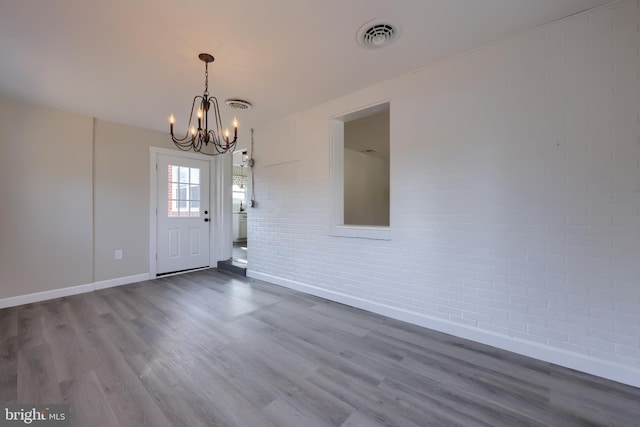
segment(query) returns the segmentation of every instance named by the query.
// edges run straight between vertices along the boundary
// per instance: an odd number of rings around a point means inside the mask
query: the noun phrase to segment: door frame
[[[215,268],[218,261],[231,258],[232,246],[231,217],[231,188],[232,160],[230,155],[225,154],[210,156],[189,152],[184,152],[176,150],[150,146],[150,153],[149,174],[150,178],[149,205],[149,279],[157,278],[157,214],[158,210],[157,201],[158,188],[157,177],[157,159],[159,154],[190,159],[204,160],[209,163],[209,196],[210,200],[209,255],[209,262],[210,268]]]

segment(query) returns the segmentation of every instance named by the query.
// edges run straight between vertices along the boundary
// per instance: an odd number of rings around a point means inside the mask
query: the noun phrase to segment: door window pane
[[[200,186],[198,185],[191,185],[190,188],[190,200],[200,200]]]
[[[200,178],[199,180],[200,175],[199,170],[198,168],[191,168],[190,171],[190,183],[193,184],[199,184],[200,182]]]
[[[200,217],[200,172],[199,168],[182,167],[173,165],[168,165],[168,217]]]
[[[189,177],[190,173],[189,172],[190,168],[184,167],[180,167],[179,170],[179,182],[182,183],[188,183],[189,181]]]

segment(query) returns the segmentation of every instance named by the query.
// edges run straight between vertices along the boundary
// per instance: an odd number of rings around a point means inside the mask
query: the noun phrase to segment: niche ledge
[[[336,237],[355,238],[379,240],[391,240],[391,236],[390,227],[380,226],[366,226],[344,225],[334,225],[330,227],[329,236]]]

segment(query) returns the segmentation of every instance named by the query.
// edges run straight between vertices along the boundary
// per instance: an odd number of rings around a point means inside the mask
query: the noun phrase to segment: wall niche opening
[[[349,227],[389,227],[390,223],[390,104],[385,102],[371,106],[334,118],[332,122],[333,154],[334,225]]]

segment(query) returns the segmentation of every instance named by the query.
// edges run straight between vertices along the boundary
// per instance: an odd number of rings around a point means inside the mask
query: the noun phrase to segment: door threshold
[[[204,266],[206,267],[201,267],[190,269],[181,270],[177,271],[158,274],[157,273],[155,278],[167,277],[186,273],[191,272],[199,271],[208,269],[211,267],[209,266]]]

